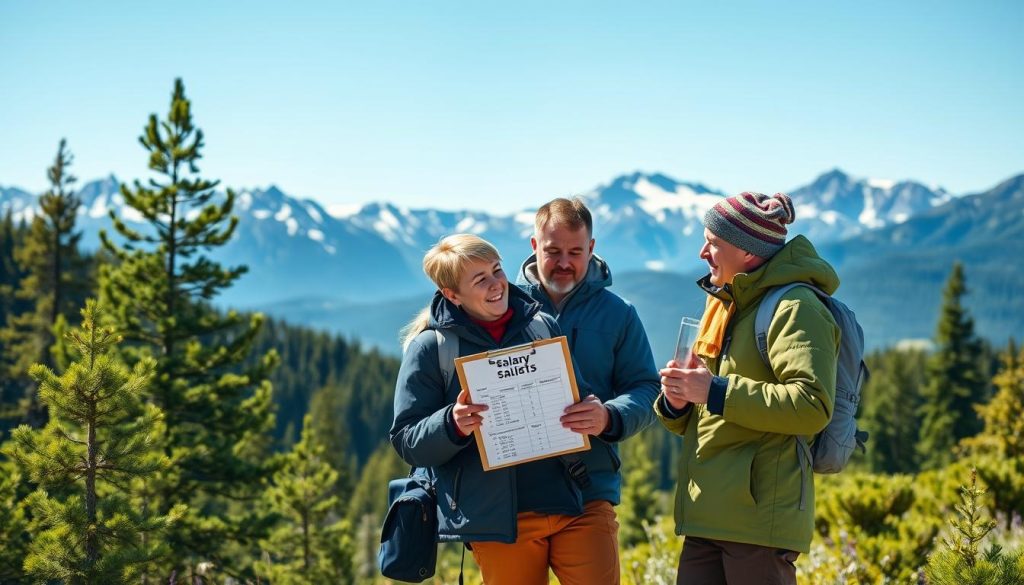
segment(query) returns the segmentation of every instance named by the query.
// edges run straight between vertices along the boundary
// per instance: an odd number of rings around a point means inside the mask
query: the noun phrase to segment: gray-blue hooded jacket
[[[621,480],[616,443],[637,433],[654,421],[653,403],[660,391],[660,378],[644,328],[634,307],[607,289],[612,283],[611,272],[606,263],[596,255],[592,256],[585,279],[563,301],[560,307],[556,307],[541,285],[538,276],[536,255],[531,255],[522,265],[517,283],[541,305],[541,310],[554,316],[562,331],[567,336],[572,354],[591,390],[610,410],[612,422],[609,431],[591,440],[591,450],[583,454],[591,479],[591,485],[584,493],[584,501],[607,500],[616,505],[620,502]]]
[[[499,344],[490,335],[438,292],[432,301],[430,327],[412,340],[404,354],[396,385],[393,424],[389,433],[390,441],[402,459],[412,466],[422,468],[435,479],[438,501],[439,541],[493,541],[513,543],[517,536],[517,513],[523,511],[576,515],[583,513],[583,495],[570,478],[563,464],[555,457],[484,472],[476,443],[472,436],[459,438],[450,414],[461,388],[455,375],[445,389],[438,359],[438,349],[434,329],[449,329],[459,337],[459,355],[464,356],[530,342],[527,326],[541,307],[515,285],[509,284],[509,302],[513,315]],[[562,334],[552,317],[543,315],[554,337]],[[581,395],[589,394],[589,388],[577,373],[577,382]]]

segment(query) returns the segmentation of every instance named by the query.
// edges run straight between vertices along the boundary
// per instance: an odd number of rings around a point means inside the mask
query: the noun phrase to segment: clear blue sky
[[[834,166],[863,177],[920,180],[958,193],[980,191],[1024,169],[1024,1],[697,2],[468,2],[372,2],[60,1],[0,0],[0,185],[41,190],[60,136],[68,137],[78,177],[90,180],[112,172],[124,179],[146,177],[146,155],[136,140],[150,113],[166,114],[174,77],[183,76],[197,123],[208,136],[203,173],[235,187],[278,185],[288,193],[332,204],[388,200],[404,205],[508,211],[568,193],[585,191],[626,171],[658,171],[729,191],[793,189]]]

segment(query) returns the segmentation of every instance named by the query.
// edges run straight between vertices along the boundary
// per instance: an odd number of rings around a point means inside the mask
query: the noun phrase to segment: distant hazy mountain
[[[396,342],[396,330],[424,303],[432,287],[419,268],[423,252],[444,235],[471,231],[497,244],[511,273],[528,253],[535,206],[507,216],[467,210],[409,209],[378,201],[332,215],[316,201],[291,197],[273,185],[265,189],[239,189],[235,210],[240,220],[235,236],[215,257],[228,265],[247,264],[251,270],[219,302],[240,307],[257,307],[300,323],[331,328],[384,345]],[[1017,291],[1015,276],[1024,237],[1024,178],[1018,176],[984,193],[959,198],[920,183],[857,179],[835,169],[792,191],[798,218],[790,233],[805,233],[844,274],[843,292],[870,322],[875,307],[893,305],[907,324],[892,323],[890,310],[879,314],[878,324],[890,326],[877,339],[930,336],[937,291],[955,256],[968,263],[969,284],[991,294],[1004,290]],[[583,194],[594,215],[598,251],[612,265],[617,290],[630,292],[653,329],[675,330],[677,300],[690,298],[691,275],[705,269],[696,254],[702,242],[702,217],[725,193],[697,182],[683,182],[662,174],[634,173],[620,176]],[[142,218],[125,206],[114,176],[82,185],[79,222],[85,248],[97,248],[99,229],[110,229],[107,213],[111,209],[131,225]],[[11,211],[16,219],[32,217],[37,196],[13,187],[0,189],[0,212]],[[980,315],[979,322],[998,336],[1024,312],[1009,308],[996,320]],[[919,302],[909,308],[892,298],[900,293]],[[906,280],[915,274],[916,291]]]
[[[923,210],[904,222],[865,232],[846,241],[830,243],[823,248],[826,254],[835,260],[847,264],[872,261],[880,255],[892,252],[938,252],[949,254],[954,250],[992,245],[991,254],[1000,258],[1006,250],[1020,251],[1024,243],[1024,175],[1017,175],[984,192],[950,200],[943,205]]]
[[[888,344],[907,337],[933,337],[941,298],[941,290],[955,260],[964,264],[968,288],[966,303],[975,319],[978,332],[1000,345],[1013,336],[1019,341],[1024,330],[1024,262],[1024,175],[1018,175],[984,192],[955,199],[917,215],[900,224],[865,232],[851,239],[821,246],[821,253],[838,266],[843,282],[840,291],[857,311],[866,330],[871,330],[878,344]]]
[[[37,208],[37,195],[28,192],[15,187],[4,187],[0,186],[0,212],[6,213],[10,211],[16,221],[22,219],[30,220],[36,212]]]
[[[234,212],[241,218],[234,239],[215,256],[227,265],[247,264],[251,269],[240,284],[227,292],[223,302],[240,306],[253,306],[295,297],[321,297],[352,302],[401,298],[431,288],[419,268],[423,252],[444,235],[471,231],[495,243],[513,268],[528,254],[534,207],[512,215],[492,215],[484,212],[402,208],[385,202],[370,203],[350,212],[333,216],[314,200],[293,198],[274,186],[265,189],[240,189]],[[594,213],[598,249],[617,271],[660,270],[689,273],[703,265],[696,256],[702,237],[701,217],[725,194],[700,183],[678,181],[662,174],[635,173],[618,177],[582,195]],[[817,242],[826,242],[899,221],[950,197],[942,190],[934,191],[913,182],[884,187],[833,170],[794,192],[800,220],[793,230],[809,233]],[[108,210],[112,209],[130,225],[142,219],[124,204],[116,176],[84,184],[79,192],[83,204],[79,215],[84,247],[97,248],[99,229],[109,228]],[[0,210],[11,209],[16,218],[32,217],[35,196],[15,188],[0,190]]]
[[[819,251],[837,265],[842,283],[838,295],[856,310],[870,348],[890,345],[904,339],[926,339],[934,337],[942,289],[954,261],[964,262],[969,290],[966,303],[976,321],[977,331],[999,345],[1024,330],[1024,272],[1020,260],[1024,253],[1024,176],[1011,179],[986,192],[950,200],[934,208],[927,206],[921,214],[900,223],[893,217],[888,227],[861,230],[860,235],[844,241],[818,245]],[[664,360],[673,344],[680,316],[701,314],[704,296],[693,283],[704,272],[698,269],[688,274],[657,271],[620,271],[613,262],[614,290],[635,304],[649,334],[657,360]],[[410,297],[385,302],[345,303],[322,299],[300,299],[265,310],[276,310],[292,321],[317,326],[325,326],[393,352],[398,352],[398,330],[428,301],[427,292]]]

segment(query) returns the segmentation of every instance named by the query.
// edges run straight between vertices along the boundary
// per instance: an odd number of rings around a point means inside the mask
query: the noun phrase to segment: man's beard
[[[566,274],[566,276],[571,276],[571,280],[560,283],[549,277],[542,279],[545,287],[547,289],[558,294],[566,294],[572,291],[579,282],[575,279],[575,272],[571,275]]]

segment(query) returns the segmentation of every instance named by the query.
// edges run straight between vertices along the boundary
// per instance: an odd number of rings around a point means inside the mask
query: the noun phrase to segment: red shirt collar
[[[472,321],[484,328],[496,343],[500,343],[501,340],[513,315],[513,311],[510,306],[503,315],[494,321],[485,321],[479,320],[471,316],[469,316]]]

